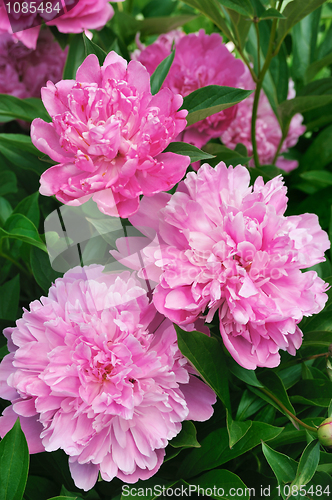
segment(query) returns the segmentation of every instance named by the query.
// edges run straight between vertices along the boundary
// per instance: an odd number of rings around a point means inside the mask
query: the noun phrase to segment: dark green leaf
[[[77,70],[83,62],[85,58],[85,47],[82,35],[80,34],[72,34],[70,40],[69,49],[65,66],[63,75],[63,79],[75,79]]]
[[[205,87],[198,89],[187,96],[184,99],[183,105],[181,109],[187,109],[188,111],[187,121],[188,125],[195,123],[205,118],[230,107],[247,98],[254,91],[250,91],[228,87],[223,87],[215,85],[210,85]]]
[[[38,228],[40,218],[40,214],[38,202],[39,196],[39,192],[37,192],[23,199],[15,208],[13,214],[22,214],[30,220]]]
[[[36,228],[32,222],[23,215],[19,214],[12,214],[7,220],[5,224],[4,229],[0,229],[0,238],[12,238],[20,240],[35,246],[47,252],[46,246],[42,241],[40,237]]]
[[[152,73],[150,81],[151,85],[151,92],[153,96],[161,89],[162,85],[168,74],[175,57],[175,50],[173,50],[157,67],[153,74]]]
[[[20,278],[17,274],[12,280],[8,281],[0,287],[0,318],[2,319],[15,321],[17,317],[18,305],[19,305],[20,285]]]
[[[271,371],[266,371],[261,377],[261,381],[264,385],[266,389],[282,403],[291,413],[295,414],[295,411],[290,401],[283,383],[279,376],[275,372]]]
[[[91,40],[83,33],[83,39],[85,48],[85,52],[86,56],[93,54],[97,56],[99,61],[100,66],[102,66],[107,55],[105,51]]]
[[[242,367],[232,359],[230,358],[228,359],[227,360],[227,364],[229,369],[233,375],[234,375],[241,380],[249,385],[260,388],[264,387],[263,386],[263,385],[257,378],[254,370],[248,370]]]
[[[282,428],[274,427],[264,423],[253,421],[251,427],[241,440],[234,445],[232,449],[229,448],[229,442],[227,428],[219,428],[213,431],[205,438],[201,442],[201,448],[190,450],[183,460],[178,471],[178,477],[188,478],[196,475],[205,470],[213,469],[245,453],[261,443],[261,441],[268,441],[281,434]]]
[[[268,8],[267,10],[262,13],[259,17],[261,19],[272,19],[274,18],[285,19],[285,16],[277,10],[273,8]]]
[[[191,163],[202,160],[206,160],[214,158],[214,156],[201,150],[190,144],[185,143],[181,142],[174,142],[169,144],[169,146],[163,152],[170,152],[190,157]]]
[[[186,332],[174,324],[177,334],[179,348],[182,353],[194,366],[198,371],[204,380],[208,383],[228,409],[230,409],[230,399],[228,383],[227,368],[223,351],[221,345],[217,339],[208,336],[200,332]]]
[[[332,63],[332,53],[330,53],[323,58],[319,60],[313,62],[308,66],[306,70],[305,77],[306,81],[311,81],[316,75],[320,71],[325,67],[331,65]]]
[[[252,22],[248,17],[249,16],[244,16],[235,11],[231,9],[227,9],[232,25],[232,29],[235,37],[241,49],[243,49],[247,40],[248,35]]]
[[[298,463],[291,458],[283,454],[276,451],[264,443],[262,443],[262,447],[263,453],[266,459],[274,473],[277,479],[279,487],[294,480],[296,475],[297,467]],[[280,489],[281,493],[283,493],[283,489]],[[284,499],[285,500],[284,494],[282,495]]]
[[[329,407],[330,402],[332,398],[332,383],[328,380],[303,380],[298,383],[290,389],[289,393],[291,402],[305,404],[312,406],[325,407]]]
[[[281,120],[284,126],[288,124],[293,116],[298,113],[301,113],[325,106],[332,102],[332,95],[313,95],[311,96],[302,96],[296,97],[292,99],[287,100],[280,104],[278,108],[278,112]]]
[[[3,226],[5,222],[11,214],[12,214],[13,210],[10,204],[7,199],[1,196],[0,197],[0,225]]]
[[[266,406],[265,401],[258,397],[249,390],[245,389],[243,392],[238,407],[235,419],[238,421],[244,421],[256,413],[260,410],[265,406]]]
[[[49,165],[45,162],[43,162],[38,158],[32,154],[26,151],[14,148],[12,146],[8,147],[2,144],[0,150],[3,155],[11,162],[18,167],[23,169],[30,170],[40,175],[44,172]],[[40,157],[44,156],[41,152]]]
[[[177,16],[151,17],[149,17],[141,21],[136,21],[137,25],[137,30],[144,36],[146,36],[165,33],[173,30],[191,21],[196,18],[196,16],[188,15],[179,15]]]
[[[1,500],[22,500],[27,479],[29,466],[29,453],[27,443],[24,435],[21,429],[19,420],[18,418],[13,427],[0,442],[0,496]]]
[[[332,161],[332,124],[322,130],[315,138],[311,143],[309,147],[303,156],[301,160],[301,166],[303,165],[305,169],[322,171],[321,170]],[[300,175],[303,177],[310,180],[310,175],[318,175],[310,172]],[[327,180],[332,174],[329,172],[325,172],[323,175],[323,179]]]
[[[318,440],[314,440],[308,444],[301,456],[298,467],[295,479],[293,481],[290,486],[297,486],[306,485],[312,478],[317,469],[319,461],[320,455],[320,444]]]
[[[310,183],[317,185],[320,187],[326,187],[332,185],[332,173],[329,172],[324,170],[311,170],[313,171],[304,172],[299,176]],[[332,159],[332,154],[331,156]],[[331,152],[332,153],[332,149]]]
[[[189,448],[193,447],[197,448],[201,447],[197,440],[196,435],[197,434],[196,429],[194,425],[191,421],[184,421],[182,424],[182,428],[179,434],[168,443],[175,448]]]
[[[0,146],[4,145],[9,149],[11,148],[26,151],[37,156],[41,155],[40,151],[33,145],[30,137],[22,134],[18,134],[2,133],[0,136]]]
[[[47,499],[54,496],[58,494],[59,490],[58,486],[54,482],[49,479],[45,477],[37,476],[29,474],[26,487],[24,494],[24,499],[29,500],[36,500],[36,491],[41,500]]]
[[[31,249],[30,264],[36,281],[42,289],[46,292],[48,291],[52,283],[58,278],[63,275],[54,270],[51,266],[50,262],[49,257],[45,252],[38,248],[32,245]]]
[[[0,197],[10,193],[16,193],[17,191],[17,180],[15,174],[11,171],[8,170],[1,172],[1,174]]]
[[[282,13],[286,19],[280,19],[279,21],[277,35],[277,45],[280,45],[283,40],[292,27],[312,12],[323,4],[325,0],[293,0],[288,3]]]
[[[36,98],[22,99],[9,95],[5,94],[0,94],[0,122],[6,122],[18,119],[30,122],[35,118],[40,117],[47,121],[51,120],[43,105],[41,100]]]

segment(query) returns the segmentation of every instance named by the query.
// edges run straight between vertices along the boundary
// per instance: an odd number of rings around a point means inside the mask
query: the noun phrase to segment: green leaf
[[[213,431],[201,441],[201,448],[197,448],[189,451],[182,461],[178,471],[178,477],[187,478],[194,476],[205,470],[213,469],[245,453],[258,445],[263,441],[268,441],[278,436],[281,432],[282,428],[276,427],[260,422],[253,421],[251,427],[241,440],[234,445],[232,449],[229,448],[229,442],[227,428],[219,428]]]
[[[297,113],[301,113],[325,106],[332,102],[332,95],[314,95],[310,96],[299,96],[292,99],[287,100],[281,103],[278,107],[278,112],[281,120],[284,126],[288,125],[292,117]]]
[[[83,38],[86,56],[93,54],[97,56],[99,61],[100,66],[102,66],[107,55],[105,51],[91,40],[83,33]]]
[[[198,10],[212,21],[227,37],[230,41],[235,42],[234,38],[226,23],[225,19],[223,17],[217,0],[184,0],[184,3]]]
[[[295,414],[295,411],[290,401],[287,393],[283,383],[279,376],[275,372],[267,371],[262,375],[261,380],[264,384],[265,388],[279,400],[291,413]]]
[[[245,16],[252,16],[254,15],[254,11],[252,5],[249,0],[218,0],[220,4],[241,14]]]
[[[49,257],[46,253],[36,246],[31,246],[30,262],[31,268],[36,281],[41,288],[46,292],[48,291],[52,283],[58,278],[63,275],[54,270],[51,266],[50,262]]]
[[[247,40],[248,35],[250,28],[252,24],[252,21],[248,19],[248,15],[244,16],[235,11],[231,9],[227,9],[230,19],[232,25],[232,29],[235,37],[241,49],[243,49]]]
[[[3,229],[0,229],[0,238],[10,238],[17,239],[35,246],[47,252],[46,246],[42,241],[40,237],[36,228],[32,222],[22,214],[12,214],[7,220]]]
[[[63,75],[63,79],[75,79],[77,70],[83,62],[85,58],[85,46],[83,38],[80,32],[79,34],[71,34],[70,40],[69,49],[66,62]]]
[[[10,193],[17,193],[17,182],[16,175],[11,171],[7,170],[2,172],[1,173],[1,181],[0,192],[0,196],[3,196]]]
[[[151,86],[151,91],[152,95],[156,95],[161,88],[168,74],[175,57],[175,50],[171,50],[173,51],[159,64],[154,72],[151,76],[150,80]]]
[[[218,340],[208,336],[203,333],[194,331],[192,332],[186,332],[176,325],[174,325],[177,333],[178,343],[179,348],[182,353],[193,365],[208,384],[216,393],[219,398],[224,404],[230,410],[230,399],[227,372],[227,368],[222,347]]]
[[[31,99],[33,98],[25,99],[20,99],[16,97],[10,95],[4,94],[0,94],[0,122],[6,122],[18,119],[30,122],[34,119],[38,117],[42,118],[46,121],[50,121],[50,118],[42,103],[41,99]]]
[[[279,21],[277,33],[277,46],[279,46],[288,33],[292,27],[312,12],[323,4],[325,0],[293,0],[288,3],[282,13],[286,19],[280,19]]]
[[[252,421],[248,421],[248,420],[244,422],[233,420],[229,411],[226,409],[227,415],[227,429],[229,437],[229,447],[232,448],[248,431],[252,425]]]
[[[331,65],[332,63],[332,53],[328,54],[324,57],[323,58],[313,62],[308,66],[306,71],[305,76],[306,81],[311,81],[316,75],[320,71],[325,67]]]
[[[229,492],[241,491],[241,499],[249,499],[250,497],[249,490],[240,478],[235,474],[227,470],[217,469],[216,470],[210,471],[190,481],[190,485],[197,485],[197,492],[199,487],[206,491],[208,489],[212,490],[211,498],[223,500],[229,500],[230,498]]]
[[[299,403],[311,406],[325,407],[328,408],[332,397],[332,383],[328,380],[302,380],[291,388],[289,392],[290,400],[295,403]]]
[[[40,214],[38,202],[39,196],[39,192],[37,192],[23,199],[15,208],[13,214],[21,214],[28,218],[38,228],[40,218]]]
[[[30,136],[21,134],[0,133],[0,145],[3,145],[9,148],[17,149],[21,150],[26,151],[37,156],[41,154],[39,150],[33,145]]]
[[[165,33],[173,30],[197,18],[196,16],[190,15],[179,15],[177,16],[150,17],[148,17],[141,21],[136,21],[136,29],[144,36],[146,36]]]
[[[321,170],[332,161],[332,124],[322,130],[315,138],[311,143],[309,147],[303,156],[301,160],[301,166],[304,166],[304,168],[312,170]],[[300,176],[309,180],[314,180],[310,175],[318,175],[310,171],[305,173]],[[332,174],[329,172],[325,172],[323,175],[323,179],[327,180]],[[330,183],[326,184],[330,186]]]
[[[304,172],[299,176],[310,183],[317,185],[320,187],[326,187],[332,185],[332,173],[329,172],[324,170],[311,170],[313,171]],[[332,154],[332,149],[331,152]]]
[[[278,485],[281,486],[294,480],[296,475],[297,467],[297,462],[291,458],[281,453],[276,451],[267,445],[262,441],[262,450],[265,457],[276,477],[278,482]],[[281,489],[282,496],[285,500],[285,496],[283,494],[283,489]]]
[[[0,443],[0,496],[1,500],[21,500],[23,496],[28,474],[29,464],[29,453],[27,443],[24,435],[21,429],[19,420],[18,418],[13,427],[4,437]]]
[[[40,176],[46,169],[48,165],[47,163],[42,161],[34,155],[26,151],[18,149],[12,146],[6,146],[3,144],[1,144],[0,152],[11,162],[18,167],[23,169],[30,170],[36,173]],[[39,152],[40,157],[45,155]]]
[[[245,389],[242,394],[238,407],[236,414],[235,421],[244,421],[256,413],[263,408],[267,404],[259,397],[258,397],[249,390]]]
[[[264,387],[262,383],[258,380],[254,370],[248,370],[244,368],[237,363],[233,360],[233,359],[229,358],[227,360],[227,364],[229,369],[233,375],[234,375],[241,380],[249,385],[260,388]]]
[[[303,326],[303,330],[305,333],[305,341],[307,341],[309,332],[332,332],[332,316],[330,312],[326,311],[322,311],[321,313],[310,318],[305,322]]]
[[[82,500],[82,497],[78,496],[74,495],[76,496],[59,496],[53,497],[47,500]]]
[[[271,19],[276,18],[281,19],[285,19],[285,16],[277,10],[273,8],[269,8],[263,12],[259,17],[261,19]]]
[[[11,214],[12,214],[13,210],[8,200],[5,198],[1,196],[0,197],[0,225],[3,226],[5,222]]]
[[[295,479],[293,481],[290,486],[292,489],[292,486],[297,486],[300,488],[301,485],[306,485],[311,480],[315,473],[319,462],[320,454],[320,444],[318,440],[314,440],[309,443],[301,456],[298,467]]]
[[[17,314],[19,302],[20,288],[20,276],[18,275],[12,279],[1,286],[0,287],[0,318],[2,319],[15,321],[17,318]]]
[[[181,142],[172,142],[163,152],[170,152],[190,157],[191,163],[202,160],[206,160],[214,158],[214,156],[201,150],[190,144],[185,143]]]
[[[188,109],[187,124],[191,125],[205,118],[230,107],[247,98],[254,91],[250,90],[250,91],[228,87],[223,87],[215,85],[210,85],[196,90],[184,98],[183,104],[181,109]]]
[[[177,448],[189,448],[193,447],[197,448],[201,447],[196,438],[197,432],[195,426],[191,421],[184,421],[182,424],[182,428],[179,434],[170,441],[169,443],[172,447]]]

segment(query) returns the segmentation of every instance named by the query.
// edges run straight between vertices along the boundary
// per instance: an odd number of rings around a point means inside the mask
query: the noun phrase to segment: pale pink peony
[[[52,14],[42,13],[38,12],[34,14],[21,14],[18,20],[22,20],[23,25],[33,25],[34,27],[13,33],[12,29],[3,0],[0,0],[0,34],[9,33],[15,41],[20,41],[29,48],[35,49],[40,28],[36,23],[42,24],[44,21],[50,26],[56,26],[60,32],[67,33],[79,33],[91,29],[101,29],[114,16],[114,11],[109,1],[113,2],[119,0],[79,0],[74,7],[70,7],[74,1],[64,0],[52,0],[55,6],[58,2],[61,8],[66,5],[70,10],[60,16],[50,20],[58,11],[53,10]]]
[[[127,62],[114,52],[109,52],[101,69],[96,55],[89,55],[78,70],[76,80],[64,80],[55,85],[50,82],[42,91],[42,99],[54,122],[49,124],[38,118],[32,122],[31,137],[35,146],[59,164],[49,169],[42,175],[40,192],[47,196],[55,195],[63,203],[77,205],[92,197],[102,212],[109,215],[126,217],[138,210],[140,194],[151,195],[171,188],[184,176],[190,157],[162,152],[186,125],[186,110],[177,111],[182,103],[182,97],[165,88],[152,97],[150,90],[150,79],[147,71],[139,62],[131,61],[127,66]]]
[[[176,93],[180,93],[183,97],[200,88],[209,85],[214,85],[238,87],[240,78],[244,71],[244,64],[240,59],[236,59],[222,42],[222,37],[216,33],[209,35],[205,34],[204,30],[200,30],[198,34],[193,33],[182,37],[176,32],[172,32],[168,35],[162,35],[154,43],[142,50],[140,55],[137,50],[134,54],[135,59],[145,65],[151,75],[161,61],[171,52],[172,43],[174,39],[175,47],[175,58],[168,75],[163,84],[163,88],[169,88]],[[220,137],[221,133],[227,129],[236,115],[237,106],[235,105],[188,127],[178,139],[195,145],[200,148],[212,138]]]
[[[261,164],[272,164],[282,136],[280,125],[264,92],[261,91],[258,108],[256,127],[256,136],[258,157]],[[244,144],[248,151],[249,156],[253,156],[253,151],[251,139],[251,124],[254,93],[246,99],[238,104],[238,109],[236,117],[225,131],[221,135],[222,142],[230,149],[234,149],[238,143]],[[305,132],[306,128],[302,123],[304,117],[300,114],[296,114],[292,119],[290,123],[289,131],[280,151],[280,153],[284,153],[290,148],[296,145],[299,137]],[[298,160],[290,160],[280,156],[276,162],[277,166],[287,172],[291,171],[298,167]],[[249,90],[255,89],[255,85],[247,69],[241,83],[242,87]],[[290,82],[288,97],[289,99],[295,97],[295,93],[293,87],[293,81]],[[256,166],[252,158],[249,163],[250,166]]]
[[[188,325],[203,315],[209,323],[218,309],[220,319],[220,330],[225,346],[238,363],[249,370],[258,366],[275,367],[280,363],[279,349],[287,350],[292,356],[301,345],[302,333],[297,325],[304,316],[309,316],[322,310],[327,299],[327,285],[314,271],[300,272],[305,269],[325,260],[324,253],[330,246],[327,234],[320,228],[316,214],[284,217],[287,203],[286,189],[280,176],[266,183],[259,176],[253,187],[249,187],[250,176],[248,170],[241,165],[227,168],[222,161],[214,169],[205,163],[197,173],[189,173],[174,195],[162,193],[150,198],[143,198],[139,211],[129,221],[152,240],[148,246],[141,241],[129,240],[128,247],[132,256],[126,259],[125,238],[118,241],[119,252],[110,252],[129,267],[139,268],[139,261],[133,262],[133,256],[140,250],[146,276],[157,283],[154,290],[153,301],[157,310],[179,325]]]
[[[77,267],[69,271],[51,287],[48,296],[32,302],[14,328],[4,330],[10,352],[0,364],[0,396],[12,402],[0,419],[0,433],[2,437],[10,430],[18,416],[27,439],[30,453],[63,449],[69,457],[70,470],[76,485],[85,490],[91,489],[97,480],[99,472],[104,480],[111,481],[115,476],[128,483],[151,477],[161,466],[168,442],[181,431],[181,421],[189,419],[204,421],[211,417],[216,399],[214,392],[195,376],[195,371],[178,350],[174,326],[157,312],[139,283],[127,270],[120,275],[102,273],[103,267],[94,265],[84,268]]]
[[[57,80],[61,78],[66,59],[67,51],[62,51],[60,45],[55,41],[51,33],[48,29],[42,31],[39,36],[37,46],[35,50],[27,48],[22,42],[14,42],[12,38],[9,34],[0,34],[0,93],[12,95],[21,98],[36,97],[40,97],[40,90],[46,83],[48,79]]]

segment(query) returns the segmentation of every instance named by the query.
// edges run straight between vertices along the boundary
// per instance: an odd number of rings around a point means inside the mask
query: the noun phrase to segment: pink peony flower
[[[9,33],[15,41],[20,41],[29,48],[35,49],[40,28],[37,24],[41,24],[45,21],[48,25],[57,27],[60,32],[67,33],[79,33],[89,29],[101,29],[114,16],[114,11],[109,1],[113,2],[119,0],[76,0],[74,8],[70,5],[75,1],[61,0],[57,1],[53,0],[53,4],[58,5],[62,8],[65,4],[68,7],[67,12],[58,17],[51,19],[58,11],[54,10],[51,14],[38,12],[26,14],[21,14],[19,18],[15,14],[15,22],[21,22],[26,27],[24,30],[13,33],[12,29],[3,0],[0,0],[0,34]],[[30,28],[27,26],[35,26]]]
[[[18,416],[27,439],[30,453],[63,449],[69,457],[70,470],[76,485],[85,490],[91,489],[97,480],[99,472],[104,480],[111,481],[115,476],[128,483],[151,477],[159,468],[163,460],[166,444],[181,431],[181,422],[187,419],[203,421],[211,417],[216,398],[214,392],[195,376],[195,372],[178,349],[175,330],[171,322],[157,314],[138,281],[127,271],[119,275],[102,273],[103,267],[94,265],[84,268],[77,267],[69,271],[51,287],[48,296],[32,302],[14,328],[4,330],[10,352],[0,364],[0,396],[11,401],[12,405],[6,408],[0,420],[0,431],[2,438],[13,425]]]
[[[279,123],[273,111],[265,94],[261,91],[258,109],[256,125],[256,137],[259,160],[261,164],[272,164],[280,142],[282,135]],[[234,149],[238,143],[244,144],[248,151],[249,156],[253,156],[253,151],[251,139],[251,123],[254,93],[246,99],[238,104],[238,109],[236,117],[225,131],[221,135],[221,139],[224,144],[231,149]],[[296,114],[291,121],[288,133],[280,152],[285,152],[290,148],[296,145],[299,137],[305,132],[306,128],[302,123],[304,117],[300,114]],[[287,172],[289,172],[298,167],[298,161],[286,159],[280,155],[276,162],[277,166]],[[247,69],[241,86],[249,90],[255,89],[255,85]],[[290,82],[288,97],[289,99],[295,97],[295,93],[293,87],[293,82]],[[248,164],[253,167],[256,166],[252,158]]]
[[[145,66],[151,75],[161,61],[171,52],[172,43],[174,39],[176,49],[174,61],[162,88],[169,88],[176,93],[180,93],[183,97],[200,88],[209,85],[214,85],[238,87],[240,78],[244,71],[244,64],[240,59],[236,59],[222,43],[222,38],[217,32],[207,36],[203,29],[199,33],[181,36],[176,32],[159,37],[153,44],[142,50],[140,54],[136,51],[133,56]],[[237,105],[232,107],[211,116],[187,128],[177,140],[182,140],[191,143],[200,148],[212,138],[220,137],[221,133],[226,130],[236,115]]]
[[[40,88],[45,85],[48,79],[60,80],[66,59],[67,51],[63,51],[59,45],[53,38],[53,36],[49,30],[43,30],[40,34],[37,45],[36,50],[29,49],[20,42],[14,42],[12,38],[9,34],[4,34],[0,35],[0,93],[9,94],[21,98],[36,97],[40,97]]]
[[[314,271],[300,272],[305,269],[325,260],[324,253],[330,246],[327,234],[320,228],[316,214],[284,217],[287,203],[286,190],[280,175],[266,183],[259,176],[253,187],[249,187],[249,171],[241,165],[227,168],[222,161],[214,169],[205,163],[197,173],[189,173],[174,195],[162,193],[150,198],[143,198],[139,211],[129,221],[152,240],[149,245],[129,240],[130,253],[141,251],[146,276],[157,283],[154,290],[153,301],[157,310],[179,325],[188,325],[203,315],[209,323],[217,310],[220,318],[220,330],[225,346],[236,361],[246,369],[254,369],[258,366],[275,367],[280,363],[279,349],[287,350],[292,356],[301,344],[302,333],[297,325],[304,316],[309,316],[322,310],[327,299],[327,285]],[[119,253],[110,252],[129,267],[135,267],[124,251],[125,239],[120,239],[118,245]]]
[[[56,195],[57,199],[67,204],[78,205],[92,197],[104,214],[126,217],[138,210],[140,194],[152,195],[163,190],[169,190],[183,177],[190,162],[190,157],[162,152],[173,139],[185,128],[187,110],[177,111],[182,103],[182,98],[167,89],[160,90],[155,96],[151,96],[149,74],[139,62],[131,61],[127,67],[126,61],[114,52],[109,52],[101,69],[96,55],[89,55],[78,70],[76,80],[64,80],[55,85],[50,82],[42,90],[42,99],[54,122],[49,124],[38,118],[32,122],[31,137],[35,146],[59,164],[49,169],[42,175],[40,192],[47,196]]]

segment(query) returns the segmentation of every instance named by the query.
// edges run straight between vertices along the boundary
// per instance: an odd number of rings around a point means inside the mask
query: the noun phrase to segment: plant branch
[[[317,432],[317,428],[308,425],[299,419],[281,403],[279,399],[267,390],[264,388],[259,389],[263,392],[276,402],[281,409],[285,412],[295,421],[300,425],[308,430],[312,431],[313,432]]]

